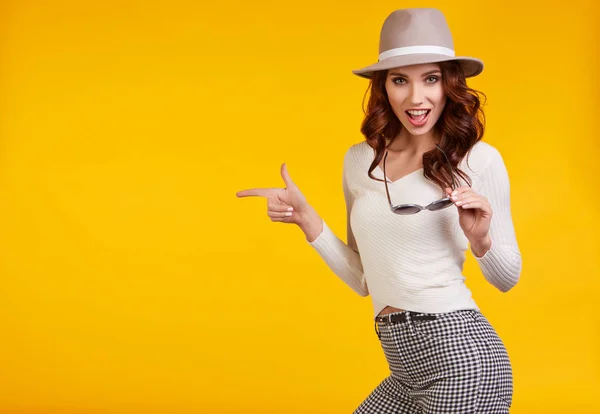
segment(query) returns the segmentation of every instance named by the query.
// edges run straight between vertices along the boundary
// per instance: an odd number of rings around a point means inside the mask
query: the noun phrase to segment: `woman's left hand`
[[[493,214],[491,206],[487,198],[478,194],[470,187],[460,187],[454,190],[446,187],[446,192],[455,204],[459,213],[459,223],[465,235],[471,244],[487,244],[489,241],[489,232],[492,215]]]

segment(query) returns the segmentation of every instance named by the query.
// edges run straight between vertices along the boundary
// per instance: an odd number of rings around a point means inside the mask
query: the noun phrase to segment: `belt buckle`
[[[391,324],[391,313],[389,313],[385,315],[381,315],[377,316],[377,322],[388,324]]]

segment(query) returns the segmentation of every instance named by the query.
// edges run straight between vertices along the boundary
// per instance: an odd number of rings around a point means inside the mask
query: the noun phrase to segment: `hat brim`
[[[397,56],[389,58],[358,70],[353,70],[352,73],[358,76],[369,79],[372,77],[373,72],[391,69],[401,67],[419,64],[434,63],[449,61],[457,61],[462,67],[466,77],[475,77],[483,71],[484,65],[482,61],[476,58],[468,57],[452,57],[443,55],[431,54],[419,54],[417,55],[409,55]]]

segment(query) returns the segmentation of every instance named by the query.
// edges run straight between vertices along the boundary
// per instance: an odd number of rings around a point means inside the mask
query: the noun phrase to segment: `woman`
[[[347,245],[335,236],[292,181],[284,163],[281,170],[286,189],[255,189],[240,191],[237,196],[262,196],[268,198],[268,215],[272,221],[297,224],[331,269],[361,296],[371,295],[375,318],[375,327],[392,374],[383,380],[357,408],[354,413],[507,413],[511,405],[513,388],[511,365],[504,345],[473,299],[462,274],[465,252],[469,245],[486,279],[504,293],[512,288],[520,277],[521,258],[511,218],[508,175],[499,151],[481,140],[483,133],[483,117],[477,92],[467,87],[465,78],[478,75],[484,67],[479,59],[454,56],[452,37],[443,14],[435,9],[405,9],[393,12],[385,21],[381,30],[379,62],[352,73],[371,80],[368,107],[361,131],[367,140],[350,147],[344,158],[343,185],[348,217]]]

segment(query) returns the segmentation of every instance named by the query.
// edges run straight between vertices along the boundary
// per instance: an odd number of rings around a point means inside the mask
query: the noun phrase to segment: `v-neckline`
[[[395,180],[393,180],[385,175],[382,168],[381,168],[378,164],[376,168],[378,168],[382,176],[387,180],[389,184],[394,184],[404,179],[421,171],[423,171],[423,167],[408,173],[400,177]]]
[[[424,168],[422,167],[416,170],[414,170],[394,180],[391,179],[384,174],[383,169],[379,164],[376,167],[379,171],[384,179],[390,184],[394,184],[414,174],[424,170]],[[375,156],[375,151],[367,142],[367,145],[371,151],[371,152],[374,158]]]

